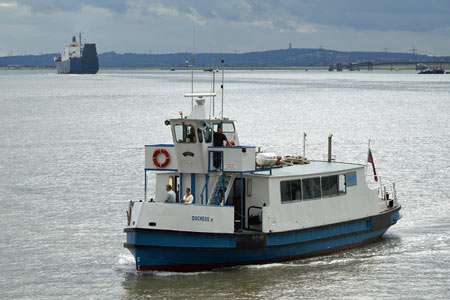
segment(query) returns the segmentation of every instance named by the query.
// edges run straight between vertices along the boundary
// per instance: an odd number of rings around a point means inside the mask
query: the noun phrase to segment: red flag
[[[368,159],[368,163],[371,163],[373,168],[374,178],[375,181],[378,182],[378,180],[375,167],[373,157],[370,149],[369,147]]]

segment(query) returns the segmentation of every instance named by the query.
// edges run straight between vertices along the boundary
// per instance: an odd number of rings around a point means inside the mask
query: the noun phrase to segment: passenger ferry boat
[[[328,161],[309,161],[302,157],[281,159],[274,154],[262,153],[254,145],[241,145],[233,119],[208,117],[205,108],[205,98],[216,97],[215,93],[184,95],[196,101],[189,116],[176,118],[164,121],[172,132],[173,144],[157,144],[145,145],[145,175],[144,200],[130,201],[127,211],[126,242],[123,246],[129,249],[135,258],[137,270],[194,271],[248,264],[258,264],[280,262],[326,254],[364,245],[378,239],[402,217],[394,183],[375,174],[374,180],[367,180],[366,169],[367,165],[338,162],[331,159],[331,140],[330,136]],[[233,146],[213,146],[214,133],[220,127]],[[170,183],[176,195],[175,203],[165,203],[166,187]],[[180,203],[186,188],[190,188],[194,200],[192,204]],[[148,186],[148,176],[151,172],[156,174],[156,184],[153,188]],[[214,167],[215,158],[219,161],[218,168]]]

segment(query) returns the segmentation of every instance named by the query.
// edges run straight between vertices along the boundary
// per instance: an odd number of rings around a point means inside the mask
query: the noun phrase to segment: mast
[[[221,103],[222,101],[221,113],[221,117],[223,120],[223,108],[224,92],[224,59],[221,60],[222,66],[222,83],[221,87],[222,91],[222,99]]]
[[[79,37],[79,45],[81,48],[82,42],[81,37],[83,33],[84,35],[84,32],[80,32],[78,33]]]

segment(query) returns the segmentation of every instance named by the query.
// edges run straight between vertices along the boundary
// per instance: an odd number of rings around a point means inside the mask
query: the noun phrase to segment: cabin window
[[[301,200],[301,181],[299,178],[298,180],[282,181],[280,183],[281,200],[282,202],[295,201]]]
[[[338,193],[339,195],[347,193],[346,192],[346,176],[344,174],[340,174],[342,175],[339,175],[339,186]]]
[[[290,201],[290,181],[281,181],[280,183],[281,201],[281,202],[285,202]]]
[[[337,174],[332,176],[321,177],[322,191],[322,197],[330,197],[337,196],[338,194],[338,178]]]
[[[322,197],[334,197],[340,195],[346,194],[346,177],[345,173],[340,175],[335,175],[320,177],[284,181],[280,181],[281,202],[297,201],[302,200],[318,199]]]
[[[199,127],[197,130],[197,134],[199,142],[199,143],[203,143],[203,136],[202,131]]]
[[[356,186],[357,184],[357,174],[354,170],[353,172],[349,172],[345,174],[346,183],[346,187],[352,186]]]
[[[175,139],[177,143],[196,143],[196,139],[195,128],[193,125],[187,124],[175,124],[174,129]]]
[[[301,180],[299,179],[297,180],[292,180],[291,183],[291,200],[295,201],[296,200],[300,200],[302,199],[301,190]]]
[[[252,196],[252,179],[250,178],[248,179],[247,180],[247,196]]]
[[[322,197],[321,196],[320,183],[320,179],[321,178],[318,177],[314,178],[302,179],[303,199],[306,200]]]

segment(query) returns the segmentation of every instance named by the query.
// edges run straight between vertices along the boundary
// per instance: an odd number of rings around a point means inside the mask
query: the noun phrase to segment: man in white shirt
[[[172,189],[171,185],[166,185],[166,190],[167,192],[165,197],[164,202],[169,203],[175,203],[176,201],[176,195],[174,191]]]

